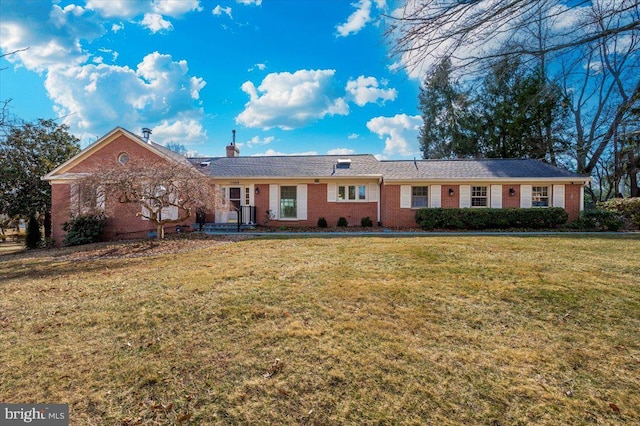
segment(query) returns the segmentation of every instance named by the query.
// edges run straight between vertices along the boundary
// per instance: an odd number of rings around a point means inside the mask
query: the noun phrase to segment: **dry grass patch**
[[[345,238],[255,239],[232,243],[210,242],[184,253],[100,260],[93,256],[53,251],[49,255],[4,257],[0,274],[0,365],[4,366],[0,383],[0,400],[8,402],[69,402],[72,424],[236,424],[462,424],[638,424],[640,418],[640,244],[638,237],[551,237]]]

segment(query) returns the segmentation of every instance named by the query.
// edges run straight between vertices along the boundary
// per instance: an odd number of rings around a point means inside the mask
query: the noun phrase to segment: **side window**
[[[471,207],[487,207],[488,205],[487,186],[473,186],[471,189]]]
[[[412,195],[411,208],[417,208],[428,207],[428,186],[416,186],[412,188]]]
[[[548,186],[532,186],[532,207],[549,207],[549,195]]]

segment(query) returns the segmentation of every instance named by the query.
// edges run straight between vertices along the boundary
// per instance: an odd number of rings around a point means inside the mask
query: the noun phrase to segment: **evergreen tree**
[[[45,237],[49,237],[51,233],[50,208],[51,204],[51,187],[49,183],[41,180],[43,176],[80,151],[77,137],[68,134],[68,126],[56,124],[53,120],[40,119],[36,122],[24,124],[10,127],[8,133],[0,139],[0,213],[7,214],[10,218],[19,215],[39,217],[44,216]]]
[[[451,79],[452,66],[449,58],[444,58],[426,79],[419,95],[419,107],[422,112],[424,124],[420,130],[419,138],[420,146],[424,158],[447,158],[476,156],[478,152],[475,144],[469,137],[466,131],[468,124],[468,101],[466,96]]]

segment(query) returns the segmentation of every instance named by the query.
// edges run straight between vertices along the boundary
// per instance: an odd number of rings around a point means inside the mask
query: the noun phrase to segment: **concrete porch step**
[[[203,231],[205,234],[226,232],[233,233],[238,231],[238,225],[235,223],[207,223],[203,225]],[[240,224],[240,230],[252,229],[256,225],[244,224]],[[199,228],[197,224],[195,224],[194,229],[198,230]]]

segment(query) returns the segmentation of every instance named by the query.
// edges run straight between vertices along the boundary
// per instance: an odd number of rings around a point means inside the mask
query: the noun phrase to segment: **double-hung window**
[[[338,188],[338,201],[366,201],[366,185],[339,185]]]
[[[412,193],[411,208],[419,208],[428,207],[428,186],[413,186],[412,189]]]
[[[297,186],[280,186],[280,218],[287,219],[297,219]]]
[[[471,207],[488,207],[488,195],[487,186],[471,186]]]
[[[549,207],[549,186],[532,186],[532,207]]]

